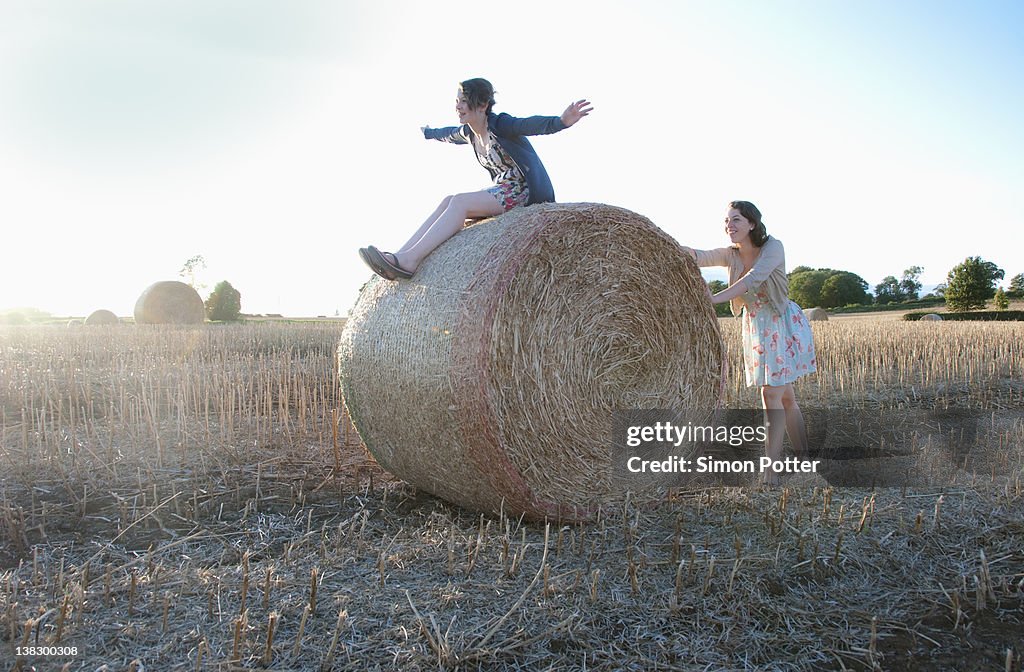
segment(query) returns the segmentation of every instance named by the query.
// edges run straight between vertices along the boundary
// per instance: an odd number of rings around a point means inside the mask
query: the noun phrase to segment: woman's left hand
[[[573,125],[581,119],[589,114],[593,109],[590,102],[586,100],[579,100],[569,105],[561,115],[561,119],[565,126],[569,127]]]

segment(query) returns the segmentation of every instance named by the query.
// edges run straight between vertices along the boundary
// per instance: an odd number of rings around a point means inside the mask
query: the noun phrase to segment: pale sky
[[[497,112],[558,115],[572,99],[589,98],[596,111],[570,130],[532,140],[551,176],[558,201],[604,202],[642,213],[685,245],[704,248],[728,244],[721,225],[728,200],[748,199],[759,205],[770,233],[785,242],[788,264],[854,271],[874,285],[912,265],[924,266],[923,284],[936,285],[966,256],[980,255],[1013,275],[1023,271],[1024,112],[1024,2],[737,1],[456,4],[441,2],[38,0],[0,0],[0,250],[0,309],[32,306],[59,315],[84,315],[101,307],[128,316],[139,294],[154,281],[177,278],[185,259],[204,255],[203,298],[219,280],[228,280],[241,292],[243,312],[304,316],[346,314],[370,273],[355,254],[358,246],[399,247],[446,194],[485,188],[490,182],[468,147],[424,141],[418,127],[455,125],[454,101],[459,80],[483,75],[497,88]]]

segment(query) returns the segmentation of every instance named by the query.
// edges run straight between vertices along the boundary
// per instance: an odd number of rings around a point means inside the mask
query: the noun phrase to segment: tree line
[[[1005,278],[1005,272],[993,263],[976,256],[967,258],[948,272],[946,280],[925,297],[920,297],[922,266],[911,266],[903,271],[901,277],[887,276],[869,292],[869,283],[853,272],[826,268],[813,269],[807,266],[798,266],[788,273],[790,298],[804,308],[814,307],[831,308],[874,305],[882,306],[934,298],[943,299],[952,311],[983,309],[988,301],[994,299],[998,309],[1006,309],[1009,298],[1024,298],[1024,273],[1020,273],[1011,278],[1008,291],[996,287],[997,282]]]

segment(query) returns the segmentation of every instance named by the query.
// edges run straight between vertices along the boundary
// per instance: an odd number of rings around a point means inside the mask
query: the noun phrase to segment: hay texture
[[[928,314],[921,316],[920,321],[943,321],[943,319],[939,314],[931,313],[933,314]]]
[[[598,204],[544,204],[514,210],[461,231],[429,256],[413,279],[394,283],[374,277],[363,289],[349,317],[337,351],[344,400],[362,440],[383,467],[417,487],[468,508],[539,518],[585,519],[594,513],[596,504],[616,495],[610,473],[613,412],[617,409],[682,409],[710,415],[721,396],[725,352],[709,293],[697,267],[674,240],[643,217],[623,209]]]
[[[202,324],[205,319],[205,307],[201,298],[194,288],[184,283],[176,281],[162,281],[153,284],[144,291],[137,301],[134,310],[134,316],[136,324]]]
[[[101,309],[92,312],[85,320],[84,324],[91,326],[107,326],[119,324],[119,319],[112,311]]]
[[[810,321],[827,321],[829,318],[828,314],[825,309],[818,307],[806,309],[804,311],[806,319]]]

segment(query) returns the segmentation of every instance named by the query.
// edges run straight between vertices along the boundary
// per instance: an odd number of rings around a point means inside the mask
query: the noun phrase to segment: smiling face
[[[456,106],[456,110],[461,124],[482,122],[486,115],[487,104],[483,104],[476,108],[472,107],[463,90],[461,88],[457,91]]]
[[[731,207],[728,211],[725,221],[725,230],[731,241],[735,244],[745,244],[749,242],[750,234],[755,225],[742,215],[739,209]]]

